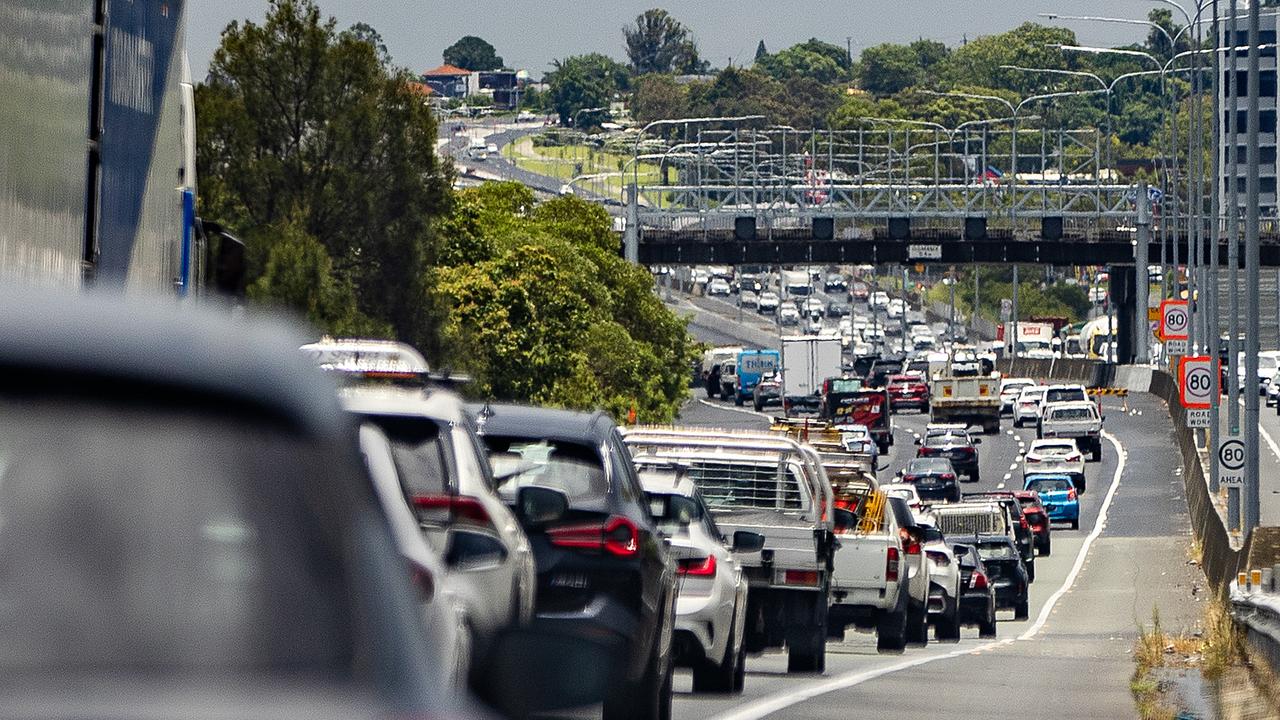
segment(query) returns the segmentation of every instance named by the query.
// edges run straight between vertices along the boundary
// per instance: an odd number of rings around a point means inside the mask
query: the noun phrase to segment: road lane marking
[[[760,698],[727,712],[713,716],[710,720],[757,720],[784,709],[819,696],[851,688],[886,675],[969,654],[975,655],[1034,637],[1042,628],[1063,595],[1070,593],[1094,541],[1100,536],[1108,511],[1118,489],[1126,462],[1127,454],[1119,440],[1109,432],[1103,430],[1103,434],[1116,449],[1117,466],[1112,483],[1100,509],[1094,529],[1086,538],[1077,554],[1073,567],[1062,585],[1047,600],[1034,624],[1018,637],[989,642],[973,648],[958,649],[942,654],[914,658],[876,669],[846,673],[821,681],[799,685],[789,690]]]
[[[773,416],[767,414],[732,406],[722,405],[713,403],[701,398],[696,398],[697,402],[708,407],[720,410],[759,417],[771,421],[773,420]]]
[[[1110,487],[1101,506],[1093,529],[1086,538],[1064,583],[1045,603],[1035,623],[1017,638],[1024,641],[1038,634],[1058,601],[1064,594],[1070,591],[1087,559],[1088,553],[1092,545],[1102,533],[1105,528],[1109,510],[1120,484],[1127,460],[1127,452],[1118,439],[1108,431],[1104,430],[1102,434],[1113,446],[1116,452],[1117,464]]]

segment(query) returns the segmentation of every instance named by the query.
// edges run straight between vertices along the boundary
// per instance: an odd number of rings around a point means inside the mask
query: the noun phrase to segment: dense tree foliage
[[[486,71],[500,69],[504,67],[503,59],[497,55],[494,46],[481,38],[474,36],[465,36],[444,50],[442,55],[444,62],[450,65],[472,71]]]
[[[492,183],[460,193],[441,254],[439,294],[450,310],[444,334],[453,365],[476,375],[478,395],[578,408],[603,407],[621,419],[634,406],[641,422],[669,421],[685,397],[693,348],[682,320],[675,317],[653,293],[650,273],[621,259],[609,216],[601,207],[568,195],[536,206],[530,189],[514,183]]]
[[[553,61],[554,70],[545,78],[549,84],[550,106],[559,116],[561,124],[572,124],[587,125],[598,124],[606,115],[599,113],[580,113],[577,111],[598,108],[608,108],[616,94],[628,87],[629,75],[626,67],[603,54],[592,53]]]
[[[333,19],[324,19],[312,0],[272,0],[264,22],[231,23],[211,61],[208,81],[197,88],[197,137],[202,211],[239,229],[249,248],[253,296],[288,304],[306,313],[312,321],[330,332],[389,331],[433,351],[437,318],[428,301],[427,273],[433,244],[432,219],[448,210],[450,181],[435,153],[436,127],[431,111],[410,88],[410,74],[389,66],[376,33],[366,26],[339,32]]]
[[[704,71],[706,64],[700,59],[697,46],[687,28],[663,9],[650,9],[638,16],[633,25],[623,28],[624,39],[631,70],[634,74],[661,73],[692,74]]]

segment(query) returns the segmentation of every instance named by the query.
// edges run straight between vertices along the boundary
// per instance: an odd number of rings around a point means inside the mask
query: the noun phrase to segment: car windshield
[[[953,472],[949,460],[938,458],[917,458],[910,461],[907,467],[906,472],[910,474],[936,474]]]
[[[1065,478],[1036,478],[1031,480],[1027,484],[1027,488],[1040,493],[1059,492],[1067,491],[1073,488],[1072,482]]]
[[[1019,558],[1017,550],[1012,545],[1005,543],[988,543],[984,542],[978,544],[978,552],[980,556],[984,561],[991,560],[1010,560]]]
[[[1077,448],[1074,443],[1045,443],[1033,445],[1031,452],[1042,455],[1055,456],[1064,456],[1073,454],[1077,452]]]
[[[967,437],[958,433],[940,433],[926,437],[925,446],[933,448],[950,446],[955,445],[969,445]]]
[[[1090,407],[1074,407],[1070,408],[1059,408],[1052,411],[1051,419],[1056,421],[1061,420],[1071,421],[1084,420],[1092,420],[1096,418],[1095,411]]]
[[[858,392],[863,389],[863,380],[854,378],[847,378],[843,379],[835,379],[830,382],[830,393],[849,393]]]
[[[1084,391],[1078,388],[1058,388],[1047,390],[1044,399],[1046,403],[1076,401],[1083,401],[1088,399]]]
[[[608,483],[600,453],[594,448],[578,443],[562,441],[536,440],[487,435],[483,438],[489,449],[491,465],[497,482],[500,495],[509,502],[513,503],[520,487],[529,486],[545,487],[562,491],[570,500],[599,498],[608,492]]]
[[[349,585],[341,546],[346,540],[321,518],[334,510],[313,487],[313,478],[331,474],[315,450],[288,430],[247,417],[207,416],[180,408],[138,406],[123,408],[76,402],[2,400],[0,407],[0,575],[0,670],[11,671],[74,667],[87,672],[162,667],[171,672],[253,672],[276,671],[351,674],[354,664],[352,599],[359,590]]]

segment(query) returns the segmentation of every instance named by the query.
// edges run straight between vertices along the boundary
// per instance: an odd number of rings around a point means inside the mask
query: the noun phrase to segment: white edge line
[[[1115,448],[1118,461],[1111,485],[1099,511],[1093,529],[1086,538],[1064,583],[1045,603],[1035,622],[1016,639],[1027,640],[1039,633],[1059,600],[1074,584],[1086,560],[1092,545],[1104,530],[1110,506],[1120,485],[1127,458],[1127,453],[1117,438],[1108,431],[1103,431],[1103,435]]]
[[[702,398],[696,398],[697,403],[719,410],[749,415],[772,421],[774,416],[763,413],[759,413],[752,410],[747,410],[733,406],[729,406],[712,403]]]
[[[1118,460],[1112,483],[1101,507],[1093,530],[1086,538],[1079,551],[1072,569],[1062,585],[1046,602],[1033,625],[1016,638],[1008,638],[979,645],[975,647],[958,649],[942,654],[921,657],[870,670],[842,674],[820,682],[802,686],[792,690],[765,697],[725,713],[713,716],[710,720],[758,720],[780,710],[822,695],[850,688],[889,674],[964,655],[983,652],[1034,637],[1043,627],[1056,604],[1073,585],[1085,561],[1093,543],[1102,532],[1109,509],[1120,483],[1126,460],[1126,454],[1118,439],[1105,430],[1103,435],[1115,446]]]

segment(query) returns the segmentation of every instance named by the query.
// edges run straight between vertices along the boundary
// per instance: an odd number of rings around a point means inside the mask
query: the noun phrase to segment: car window
[[[1074,408],[1060,408],[1053,410],[1051,416],[1053,420],[1091,420],[1096,418],[1095,411],[1089,407],[1076,407]]]
[[[1086,394],[1080,388],[1067,388],[1063,389],[1051,389],[1046,391],[1045,401],[1050,403],[1057,402],[1082,401],[1087,400]]]
[[[399,416],[369,415],[364,418],[377,425],[386,435],[391,445],[397,472],[408,495],[433,495],[445,494],[454,488],[448,471],[439,423],[427,418]]]
[[[160,668],[176,674],[285,670],[350,676],[354,671],[355,598],[365,589],[350,586],[341,544],[352,542],[330,516],[333,496],[326,497],[314,481],[334,473],[327,456],[288,429],[248,416],[206,416],[184,408],[103,406],[81,401],[0,401],[0,588],[0,669],[29,672],[72,666],[85,674]]]
[[[979,543],[978,548],[979,556],[984,560],[994,560],[1015,559],[1019,557],[1015,548],[1008,544],[1004,543]]]
[[[1042,493],[1049,492],[1060,492],[1069,490],[1073,487],[1069,480],[1062,478],[1044,478],[1033,480],[1027,485],[1028,489]]]
[[[546,487],[563,491],[570,501],[597,498],[606,494],[609,488],[599,451],[587,445],[564,441],[535,440],[486,435],[484,439],[490,451],[490,463],[498,483],[499,494],[508,502],[514,502],[518,489],[527,486]]]

